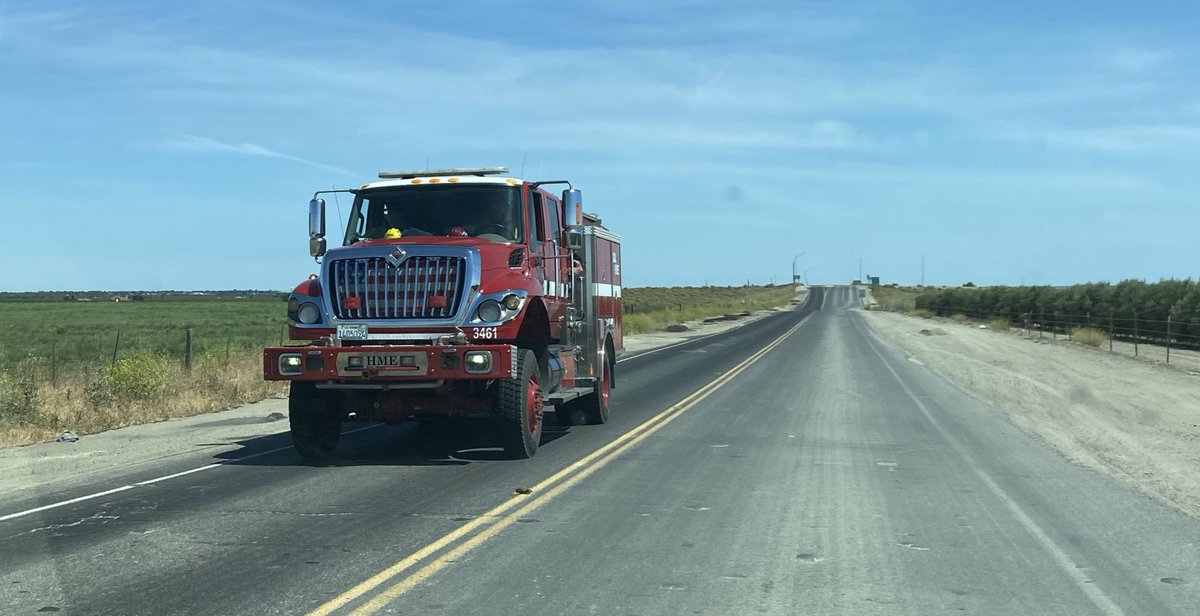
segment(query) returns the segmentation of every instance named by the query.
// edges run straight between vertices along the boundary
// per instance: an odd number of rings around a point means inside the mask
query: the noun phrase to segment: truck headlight
[[[503,298],[502,302],[505,308],[511,311],[517,310],[519,307],[521,302],[521,298],[515,294],[510,293]]]
[[[490,372],[492,364],[492,355],[490,351],[470,351],[466,353],[464,360],[465,368],[468,373],[486,373]]]
[[[477,310],[477,316],[480,321],[492,323],[500,321],[502,317],[503,313],[500,303],[492,299],[488,299],[481,302]]]
[[[306,302],[300,305],[298,312],[298,320],[304,324],[313,324],[318,323],[321,319],[321,315],[320,311],[315,304]]]
[[[288,353],[279,355],[278,364],[278,370],[281,375],[300,375],[303,371],[303,360],[301,355],[296,353]]]

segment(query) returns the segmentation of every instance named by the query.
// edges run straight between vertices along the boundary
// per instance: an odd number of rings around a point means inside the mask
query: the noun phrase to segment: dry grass
[[[871,294],[882,310],[896,312],[907,312],[911,314],[915,307],[915,299],[924,290],[914,287],[888,286],[872,286]]]
[[[995,317],[988,320],[986,324],[989,329],[997,331],[1007,331],[1011,328],[1011,324],[1008,319],[1000,317]]]
[[[190,374],[172,367],[161,382],[156,381],[130,395],[104,379],[103,373],[63,375],[56,384],[39,382],[32,406],[20,413],[0,414],[0,448],[50,440],[66,429],[81,434],[90,434],[121,427],[212,412],[286,393],[286,384],[262,380],[261,354],[248,353],[233,356],[228,363],[214,356],[201,356]]]
[[[795,288],[790,285],[780,285],[772,287],[687,287],[665,288],[629,288],[622,322],[623,334],[630,335],[659,331],[669,326],[707,318],[784,306],[795,297]]]
[[[1108,341],[1108,337],[1107,333],[1099,329],[1088,327],[1080,327],[1071,330],[1071,339],[1076,342],[1094,347],[1099,347],[1104,343]]]

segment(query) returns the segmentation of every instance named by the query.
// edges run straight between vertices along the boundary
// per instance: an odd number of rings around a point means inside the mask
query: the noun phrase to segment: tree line
[[[1066,287],[1034,286],[1007,286],[931,289],[915,297],[915,307],[943,316],[959,314],[975,317],[1005,317],[1015,325],[1035,324],[1065,331],[1075,327],[1090,326],[1111,331],[1117,337],[1138,337],[1164,340],[1168,337],[1193,343],[1200,342],[1200,281],[1168,279],[1153,284],[1138,280],[1125,280],[1116,284],[1104,283],[1079,284]]]

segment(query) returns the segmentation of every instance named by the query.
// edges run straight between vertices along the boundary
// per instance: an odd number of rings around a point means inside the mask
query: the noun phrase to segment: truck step
[[[552,405],[560,404],[594,392],[594,387],[572,387],[556,391],[547,398],[546,403]]]

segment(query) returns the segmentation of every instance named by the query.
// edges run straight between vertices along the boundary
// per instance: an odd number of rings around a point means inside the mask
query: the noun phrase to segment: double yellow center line
[[[314,609],[307,616],[328,616],[382,587],[374,596],[351,612],[352,616],[373,614],[417,585],[426,580],[529,514],[580,482],[685,413],[745,370],[787,339],[811,318],[811,313],[775,340],[689,396],[581,459],[555,473],[531,488],[531,495],[516,495]],[[457,542],[455,547],[405,576],[401,575]]]

